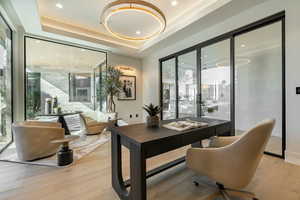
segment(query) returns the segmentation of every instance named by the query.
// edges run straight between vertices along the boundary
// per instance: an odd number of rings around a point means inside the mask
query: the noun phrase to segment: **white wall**
[[[216,20],[210,20],[215,25],[211,26],[201,26],[201,24],[194,23],[185,30],[178,33],[168,39],[171,42],[162,42],[158,49],[143,59],[143,103],[159,103],[159,64],[158,59],[201,42],[256,21],[284,10],[286,11],[286,93],[287,97],[286,100],[287,128],[287,141],[286,160],[295,163],[300,164],[300,125],[299,121],[300,109],[300,96],[295,94],[295,87],[300,85],[300,80],[299,76],[300,72],[299,62],[300,32],[299,18],[300,18],[300,0],[270,0],[253,7],[246,8],[240,13],[231,12],[235,15],[233,16],[225,16],[230,15],[229,12],[224,12],[223,16],[216,16]],[[246,4],[251,1],[241,1],[242,4]]]
[[[135,69],[136,81],[136,100],[122,101],[118,101],[116,98],[116,110],[118,113],[118,117],[122,118],[123,119],[130,124],[143,122],[142,121],[143,112],[142,109],[142,105],[143,100],[142,95],[142,64],[141,60],[134,58],[119,55],[111,53],[108,53],[108,65],[113,66],[127,66],[131,67]],[[132,115],[132,118],[130,118],[130,115]],[[135,116],[138,115],[138,117]],[[132,75],[134,74],[129,74]]]

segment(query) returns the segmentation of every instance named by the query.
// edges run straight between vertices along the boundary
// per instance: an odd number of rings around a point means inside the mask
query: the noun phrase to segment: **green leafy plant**
[[[156,116],[160,113],[161,109],[159,106],[155,106],[151,103],[150,105],[144,105],[143,109],[150,115],[148,116]]]
[[[116,110],[116,106],[114,101],[114,97],[117,97],[121,91],[122,86],[122,82],[120,81],[120,77],[122,74],[122,72],[114,67],[108,66],[106,72],[106,78],[103,83],[104,87],[104,94],[107,96],[108,100],[108,107],[107,105],[108,112],[115,112]]]

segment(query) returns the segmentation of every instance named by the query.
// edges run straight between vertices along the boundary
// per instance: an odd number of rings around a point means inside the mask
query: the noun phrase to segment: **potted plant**
[[[147,120],[147,126],[150,127],[158,127],[159,125],[159,120],[160,122],[158,114],[160,113],[161,109],[159,106],[155,106],[151,103],[150,105],[146,105],[142,108],[148,113]]]
[[[107,112],[112,113],[116,113],[116,107],[115,103],[114,98],[118,96],[121,90],[122,86],[122,82],[120,81],[120,77],[122,74],[122,72],[114,67],[108,66],[106,72],[106,79],[104,79],[104,84],[103,82],[104,88],[104,93],[107,98],[108,102],[107,103]]]

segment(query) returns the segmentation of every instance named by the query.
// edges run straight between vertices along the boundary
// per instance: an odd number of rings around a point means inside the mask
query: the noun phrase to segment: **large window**
[[[105,99],[101,92],[103,77],[105,73],[106,63],[106,53],[104,52],[87,49],[39,39],[37,38],[27,37],[25,38],[26,48],[26,119],[30,119],[34,118],[38,115],[45,113],[46,105],[46,100],[56,98],[59,106],[63,112],[72,112],[79,111],[83,112],[100,111],[105,110]]]
[[[12,142],[12,133],[11,129],[12,117],[12,99],[11,92],[12,84],[11,86],[12,80],[12,57],[11,59],[12,51],[12,31],[6,23],[2,17],[0,17],[0,152],[8,145]]]
[[[268,118],[276,118],[276,124],[271,138],[266,150],[270,154],[284,157],[285,143],[285,86],[284,79],[285,75],[284,32],[284,27],[285,13],[281,12],[249,25],[217,37],[176,53],[160,59],[162,76],[161,77],[162,86],[161,91],[162,105],[163,109],[162,116],[163,119],[171,119],[187,117],[201,117],[228,120],[232,121],[232,134],[240,135],[261,121]]]

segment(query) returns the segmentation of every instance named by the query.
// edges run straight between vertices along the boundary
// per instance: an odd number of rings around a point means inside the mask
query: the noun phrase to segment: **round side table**
[[[71,164],[73,161],[73,150],[69,148],[69,142],[70,142],[79,138],[81,137],[74,135],[68,135],[70,136],[65,136],[64,138],[51,141],[51,143],[56,143],[62,144],[61,147],[61,149],[57,152],[58,166],[65,166]]]

